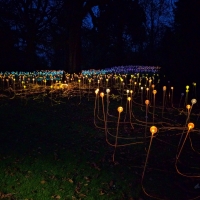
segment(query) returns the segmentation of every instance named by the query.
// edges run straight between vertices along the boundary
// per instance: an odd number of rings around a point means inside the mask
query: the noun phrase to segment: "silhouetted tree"
[[[14,32],[17,39],[15,46],[22,52],[24,52],[24,62],[21,63],[25,65],[25,70],[34,70],[35,68],[39,68],[39,64],[38,60],[42,60],[38,56],[42,55],[47,58],[47,55],[50,53],[49,44],[51,41],[51,26],[56,22],[56,18],[60,4],[57,3],[57,1],[41,0],[9,0],[7,1],[2,1],[2,11],[1,15],[2,17],[2,21]]]
[[[145,28],[147,34],[146,43],[146,51],[149,62],[154,63],[159,60],[159,56],[157,56],[158,51],[157,51],[160,46],[160,43],[164,36],[167,29],[168,31],[170,27],[173,26],[173,12],[172,10],[174,6],[174,0],[173,1],[159,0],[150,0],[152,1],[146,0],[140,0],[140,4],[144,10],[146,15],[146,19]]]
[[[133,53],[139,51],[139,49],[142,45],[145,38],[145,30],[143,24],[145,21],[145,14],[142,9],[139,5],[137,0],[133,1],[129,0],[120,1],[122,0],[109,0],[107,3],[100,5],[96,11],[89,11],[92,18],[93,26],[92,30],[88,30],[88,39],[85,45],[90,48],[90,52],[88,56],[88,60],[93,58],[93,62],[92,64],[98,68],[105,67],[112,65],[117,65],[130,64],[133,59]]]
[[[108,0],[69,0],[67,1],[63,1],[63,7],[60,13],[59,20],[58,18],[59,25],[61,25],[66,34],[65,41],[62,41],[67,45],[62,47],[67,49],[65,49],[66,55],[66,63],[67,65],[65,69],[70,73],[75,72],[80,72],[81,70],[81,49],[82,45],[81,40],[81,34],[82,22],[84,18],[91,9],[93,6],[97,5],[102,4]]]
[[[185,74],[191,80],[196,81],[199,79],[198,76],[200,60],[200,19],[199,15],[200,11],[200,1],[196,0],[180,0],[176,3],[175,16],[175,37],[176,41],[175,45],[176,51],[176,62],[177,66],[176,67],[181,71],[180,76],[183,75],[184,78]]]

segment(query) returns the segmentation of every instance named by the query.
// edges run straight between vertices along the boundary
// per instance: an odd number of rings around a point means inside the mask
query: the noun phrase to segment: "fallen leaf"
[[[100,195],[104,195],[105,193],[101,190],[99,194]]]
[[[72,179],[68,179],[69,182],[72,183],[73,183],[73,180]]]
[[[41,184],[45,184],[46,182],[47,181],[43,180],[42,179]]]
[[[80,192],[79,197],[86,197],[86,195],[81,193]]]

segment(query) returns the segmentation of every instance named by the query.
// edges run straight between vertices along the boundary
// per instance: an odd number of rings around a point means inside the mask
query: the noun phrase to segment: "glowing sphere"
[[[110,93],[110,89],[106,89],[106,93]]]
[[[157,90],[153,90],[153,91],[154,96],[157,92]]]
[[[128,95],[129,91],[129,90],[126,91]]]
[[[123,110],[123,107],[118,107],[118,109],[117,109],[120,114]]]
[[[193,104],[194,104],[198,101],[196,99],[192,99],[191,102]]]
[[[128,97],[127,100],[130,101],[131,99],[131,97]]]
[[[104,97],[104,93],[102,91],[100,94],[100,97],[104,98],[102,97]]]
[[[188,128],[189,130],[194,128],[194,123],[188,123]]]
[[[143,90],[143,87],[141,87],[141,90]]]
[[[150,128],[150,132],[152,133],[153,136],[157,131],[157,127],[155,126],[151,126]]]
[[[163,86],[163,91],[166,91],[166,86]]]
[[[187,106],[186,104],[186,108],[189,110],[191,107],[189,104]]]
[[[145,104],[148,105],[149,105],[150,101],[149,103],[149,100],[145,100]]]
[[[95,94],[98,94],[99,90],[97,88],[95,91]]]
[[[189,88],[188,84],[186,87],[186,90],[190,89]]]
[[[171,91],[172,90],[175,88],[171,87]]]

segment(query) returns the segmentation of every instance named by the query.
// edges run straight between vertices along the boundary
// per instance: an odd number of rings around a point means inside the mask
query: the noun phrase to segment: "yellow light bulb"
[[[163,91],[166,91],[166,86],[163,86]]]
[[[118,109],[117,109],[120,114],[123,110],[123,107],[118,107]]]
[[[187,91],[189,88],[188,84],[186,87]]]
[[[151,126],[150,128],[150,132],[152,133],[153,136],[157,131],[157,127],[155,126]]]
[[[188,123],[188,128],[189,130],[194,128],[194,123]]]
[[[153,90],[153,91],[154,96],[157,92],[157,90]]]
[[[145,100],[145,104],[148,105],[149,105],[150,101],[149,103],[149,100]]]
[[[189,110],[191,107],[189,104],[187,106],[186,104],[186,108]]]
[[[131,99],[131,97],[128,97],[127,100],[130,101]]]

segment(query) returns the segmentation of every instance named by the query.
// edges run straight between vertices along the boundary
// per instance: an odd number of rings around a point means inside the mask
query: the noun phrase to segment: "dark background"
[[[115,66],[128,65],[150,65],[162,67],[162,73],[166,75],[177,84],[181,83],[186,84],[194,82],[198,82],[200,58],[200,0],[154,0],[150,1],[146,0],[71,0],[64,1],[44,0],[0,0],[0,71],[19,71],[21,70],[28,71],[44,69],[62,69],[70,73],[75,72],[79,72],[83,69],[98,69]]]

